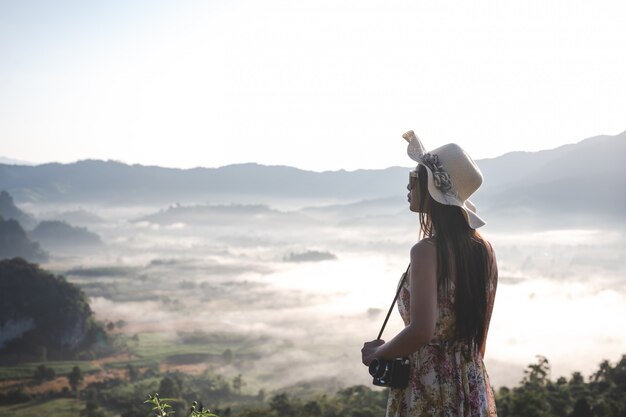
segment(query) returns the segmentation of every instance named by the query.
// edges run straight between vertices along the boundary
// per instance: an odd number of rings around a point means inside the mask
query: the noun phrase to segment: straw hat
[[[469,197],[479,188],[483,180],[482,174],[473,159],[457,144],[447,144],[431,151],[427,152],[418,137],[411,130],[401,136],[409,143],[407,150],[409,157],[425,167],[428,173],[428,190],[431,197],[441,204],[457,206],[461,208],[468,224],[472,229],[476,229],[486,224],[476,213],[476,207],[469,201]]]

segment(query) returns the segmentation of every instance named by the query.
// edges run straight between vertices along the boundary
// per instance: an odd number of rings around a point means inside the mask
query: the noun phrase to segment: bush
[[[34,377],[37,381],[41,382],[45,380],[51,380],[55,379],[56,375],[56,373],[54,369],[47,367],[43,364],[38,366],[34,374]]]
[[[10,391],[5,394],[0,394],[0,404],[5,405],[10,405],[14,404],[25,403],[31,401],[32,397],[21,389],[16,389]]]

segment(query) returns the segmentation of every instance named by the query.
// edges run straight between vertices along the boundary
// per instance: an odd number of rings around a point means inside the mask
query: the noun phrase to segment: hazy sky
[[[312,170],[374,168],[410,164],[400,134],[413,128],[429,149],[454,141],[466,148],[476,159],[497,156],[509,151],[546,149],[601,134],[614,135],[626,130],[626,3],[622,1],[481,0],[473,1],[343,1],[339,0],[257,1],[58,1],[0,0],[0,156],[37,162],[98,158],[176,167],[215,166],[244,162],[289,165]]]

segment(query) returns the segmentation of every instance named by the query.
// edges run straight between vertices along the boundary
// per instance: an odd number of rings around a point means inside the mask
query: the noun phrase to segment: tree
[[[546,387],[550,384],[550,365],[547,359],[542,356],[537,356],[538,360],[536,364],[530,364],[524,372],[524,377],[521,382],[521,386],[517,387],[512,390],[504,389],[500,389],[498,397],[498,402],[497,406],[499,415],[505,417],[546,417],[551,416],[551,406],[548,400],[548,392]]]
[[[569,379],[560,376],[554,384],[549,377],[549,365],[545,358],[539,357],[538,363],[529,365],[524,378],[520,386],[510,389],[504,387],[499,390],[496,398],[499,417],[527,417],[537,416],[580,417],[626,417],[626,355],[614,366],[606,360],[599,364],[599,370],[590,377],[588,383],[580,372],[574,372]]]
[[[230,364],[231,363],[233,359],[233,355],[231,349],[227,348],[222,354],[222,357],[224,361],[226,364]]]
[[[45,356],[53,356],[57,359],[75,358],[78,354],[93,347],[104,350],[106,340],[103,336],[102,330],[96,323],[86,295],[79,287],[69,282],[62,276],[56,276],[20,258],[0,261],[0,295],[5,295],[0,303],[0,324],[4,324],[5,318],[13,317],[17,320],[27,319],[33,321],[35,326],[27,332],[14,335],[3,335],[5,340],[0,353],[23,355],[27,352],[38,352],[36,358],[40,360]],[[45,348],[46,355],[42,354]]]
[[[246,385],[246,383],[243,379],[241,374],[238,374],[233,380],[232,384],[233,388],[237,394],[241,395],[241,391],[242,387]]]
[[[573,411],[570,415],[570,417],[593,417],[594,415],[589,404],[585,398],[580,398],[576,403]]]
[[[56,372],[51,368],[44,366],[46,365],[41,364],[37,368],[35,372],[34,377],[37,381],[41,382],[45,380],[53,380],[56,376]]]
[[[522,381],[523,384],[528,385],[545,386],[549,380],[551,367],[546,357],[538,355],[540,356],[537,356],[538,362],[535,364],[528,365],[527,369],[524,372],[524,377]]]
[[[320,405],[317,401],[308,401],[303,407],[303,415],[307,417],[316,417],[321,415],[322,411]]]
[[[177,415],[183,415],[185,410],[188,408],[188,403],[183,399],[182,395],[183,389],[182,382],[179,378],[167,376],[161,380],[159,387],[158,395],[162,398],[172,399],[174,402],[171,406],[176,416]]]
[[[85,409],[80,412],[81,417],[107,417],[107,413],[100,407],[97,401],[97,391],[91,388],[87,393],[87,400],[85,405]]]
[[[220,397],[224,399],[228,399],[231,395],[232,392],[230,383],[221,375],[217,375],[212,382],[212,390]]]
[[[585,384],[583,375],[579,372],[573,372],[571,378],[569,382],[569,388],[570,392],[574,398],[580,398],[584,396],[585,392],[588,388]]]
[[[278,416],[283,417],[290,417],[295,416],[295,410],[293,406],[290,402],[287,394],[284,393],[273,396],[270,402],[270,408],[275,411]]]
[[[83,381],[84,377],[83,373],[82,372],[78,366],[74,366],[72,370],[68,376],[68,380],[70,385],[72,389],[75,393],[78,399],[79,390],[79,386],[82,381]]]
[[[167,398],[177,399],[181,398],[181,384],[179,380],[170,377],[166,377],[161,380],[158,392],[160,397]]]
[[[128,379],[131,381],[129,382],[134,382],[138,380],[139,374],[137,368],[131,364],[128,364],[126,367]]]
[[[41,249],[39,243],[32,241],[19,223],[13,219],[6,220],[0,215],[0,258],[7,258],[20,257],[35,262],[47,261],[49,255]]]

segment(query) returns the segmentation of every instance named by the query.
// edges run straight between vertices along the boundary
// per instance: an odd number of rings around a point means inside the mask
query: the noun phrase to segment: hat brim
[[[487,224],[476,213],[476,206],[468,199],[464,201],[460,199],[456,195],[449,193],[445,193],[436,187],[431,169],[426,164],[420,163],[420,165],[424,166],[426,169],[428,177],[428,192],[433,199],[438,202],[445,205],[454,205],[460,207],[467,222],[471,229],[477,229]]]
[[[463,206],[460,206],[463,211],[464,216],[470,228],[474,229],[478,229],[486,224],[482,218],[476,214],[476,209],[473,203],[468,199]]]

